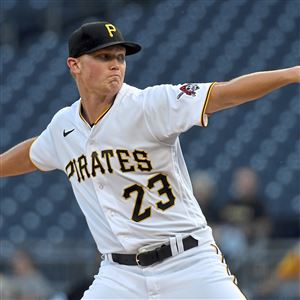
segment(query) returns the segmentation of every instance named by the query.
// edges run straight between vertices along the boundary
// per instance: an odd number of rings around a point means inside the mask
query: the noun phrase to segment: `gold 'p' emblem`
[[[113,32],[116,32],[117,31],[114,25],[110,24],[105,24],[105,26],[107,30],[110,37],[113,37]]]

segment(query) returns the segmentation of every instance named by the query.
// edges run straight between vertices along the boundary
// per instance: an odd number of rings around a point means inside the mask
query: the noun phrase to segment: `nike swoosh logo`
[[[63,133],[64,138],[65,137],[74,131],[76,129],[71,129],[73,130],[65,131],[64,129]]]

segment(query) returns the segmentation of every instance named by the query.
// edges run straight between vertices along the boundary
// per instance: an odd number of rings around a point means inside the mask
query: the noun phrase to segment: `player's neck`
[[[99,120],[103,114],[104,115],[106,111],[110,108],[114,101],[115,97],[104,96],[100,98],[99,97],[98,95],[88,95],[90,96],[86,97],[81,96],[81,113],[84,118],[90,125],[94,124],[99,121]]]

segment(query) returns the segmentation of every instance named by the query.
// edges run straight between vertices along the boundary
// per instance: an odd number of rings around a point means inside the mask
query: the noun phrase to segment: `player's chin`
[[[121,89],[123,82],[119,79],[113,79],[115,80],[111,80],[109,83],[109,86],[110,90],[116,91],[117,92]]]

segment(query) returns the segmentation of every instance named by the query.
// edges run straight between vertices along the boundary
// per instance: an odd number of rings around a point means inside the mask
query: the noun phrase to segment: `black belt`
[[[135,254],[120,254],[112,253],[112,260],[120,264],[127,265],[132,265],[149,266],[157,262],[160,262],[167,258],[171,257],[172,253],[170,244],[162,244],[161,246],[152,250],[148,251],[142,251]],[[183,244],[184,251],[198,246],[198,240],[194,239],[191,235],[182,240]]]

